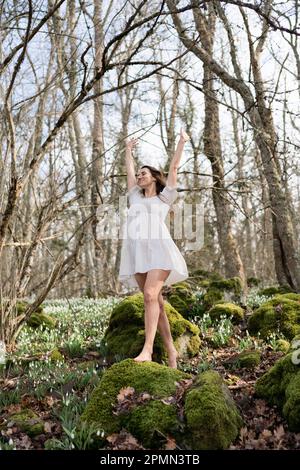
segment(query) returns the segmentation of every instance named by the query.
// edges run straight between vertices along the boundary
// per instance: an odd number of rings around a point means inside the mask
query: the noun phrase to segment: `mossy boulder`
[[[219,374],[215,371],[206,371],[198,376],[191,390],[187,391],[185,402],[186,434],[188,437],[187,445],[196,450],[209,450],[226,449],[237,437],[243,421],[226,385]]]
[[[170,435],[175,436],[181,431],[182,424],[177,415],[176,400],[174,399],[177,383],[181,380],[190,378],[189,374],[151,362],[136,363],[133,359],[127,359],[112,366],[104,373],[98,386],[93,392],[85,410],[81,417],[81,421],[98,425],[104,432],[105,437],[113,433],[118,432],[123,428],[133,435],[146,447],[158,447],[162,436]]]
[[[258,286],[262,281],[261,280],[261,279],[254,277],[248,277],[247,280],[247,284],[249,288]]]
[[[18,314],[20,315],[25,312],[29,304],[29,302],[25,300],[18,300],[16,303],[16,309]],[[43,308],[40,304],[40,306],[36,308],[35,313],[41,313],[43,312]]]
[[[279,294],[291,293],[291,289],[290,286],[286,285],[281,285],[283,286],[270,286],[259,290],[257,293],[259,296],[263,296],[270,297]]]
[[[244,311],[241,307],[237,305],[232,303],[227,303],[226,302],[219,304],[215,304],[208,312],[208,313],[213,320],[221,319],[220,318],[221,316],[230,317],[232,317],[232,321],[236,323],[243,321],[244,317]]]
[[[108,327],[103,338],[101,347],[104,349],[106,357],[109,362],[113,362],[127,358],[132,358],[136,356],[141,352],[144,342],[145,337],[144,326],[144,301],[143,294],[139,293],[125,298],[113,308]],[[198,327],[182,317],[168,302],[165,302],[165,310],[169,320],[173,340],[180,357],[192,357],[198,353],[200,348],[199,329]],[[165,358],[165,353],[162,341],[157,333],[154,345],[153,356],[153,360],[160,362]]]
[[[50,316],[44,313],[42,305],[40,305],[34,311],[26,322],[30,327],[36,328],[42,325],[46,328],[51,329],[55,328],[56,324],[56,320]],[[18,316],[22,317],[25,313],[26,309],[30,306],[29,302],[25,300],[17,300],[15,308]]]
[[[81,422],[96,425],[103,431],[105,437],[124,429],[135,437],[146,448],[160,448],[165,437],[173,437],[178,445],[188,449],[196,450],[200,449],[226,449],[238,435],[242,420],[227,387],[218,373],[213,371],[205,372],[197,377],[195,382],[185,395],[184,411],[185,416],[178,412],[178,387],[181,381],[189,380],[191,376],[180,371],[151,362],[137,363],[130,358],[114,365],[104,373],[98,386],[93,392],[89,402],[81,417]]]
[[[276,341],[276,350],[286,353],[288,352],[291,346],[290,342],[284,339],[280,338]]]
[[[167,299],[170,304],[185,318],[189,318],[190,311],[193,304],[196,300],[196,298],[190,286],[187,282],[180,282],[173,285],[167,288],[165,288],[164,293],[166,293]]]
[[[38,313],[34,312],[29,318],[27,321],[28,325],[33,328],[37,328],[41,326],[48,329],[54,329],[56,325],[56,319],[55,319],[48,315],[44,313]]]
[[[252,369],[259,365],[261,357],[260,358],[260,353],[257,351],[244,351],[231,357],[223,362],[224,366],[227,368],[239,369],[240,368]]]
[[[240,278],[238,277],[234,277],[232,278],[215,280],[211,280],[210,287],[218,289],[224,291],[230,291],[237,296],[241,294],[242,288],[242,282]]]
[[[56,348],[52,350],[49,357],[51,362],[64,362],[64,357],[61,353],[57,348]]]
[[[40,304],[40,306],[36,308],[35,312],[33,312],[27,321],[27,323],[30,327],[35,328],[40,327],[38,326],[42,325],[46,328],[51,329],[55,328],[56,324],[56,320],[43,312],[43,308]],[[27,308],[28,308],[29,304],[30,303],[25,300],[18,300],[16,303],[16,308],[18,315],[23,315]]]
[[[250,334],[256,335],[260,332],[261,337],[265,339],[272,333],[281,332],[287,339],[291,339],[296,335],[300,333],[300,296],[298,293],[299,300],[294,297],[293,299],[286,295],[278,295],[264,303],[254,311],[253,315],[249,319],[249,330]]]
[[[240,302],[242,295],[242,282],[240,278],[236,277],[226,279],[216,273],[212,273],[208,279],[205,279],[199,283],[205,290],[196,300],[193,305],[191,315],[203,315],[216,304]]]
[[[29,409],[24,409],[17,413],[12,414],[8,417],[8,421],[15,424],[22,432],[26,433],[29,437],[34,437],[44,432],[44,425],[43,423],[36,413]]]
[[[194,289],[196,289],[200,287],[208,288],[212,280],[221,280],[224,278],[218,273],[213,271],[209,271],[202,269],[195,269],[191,271],[190,272],[189,278],[184,282],[186,282]]]
[[[278,296],[280,300],[280,298],[284,298],[293,300],[299,303],[300,303],[300,294],[298,294],[293,292],[289,292],[287,293],[281,294],[277,294],[276,297]]]
[[[203,308],[204,312],[206,312],[214,305],[218,303],[225,302],[223,294],[223,291],[217,288],[209,286],[206,292],[203,297]]]
[[[289,353],[285,356],[277,361],[273,367],[268,372],[257,380],[255,390],[257,396],[266,399],[270,405],[275,405],[279,407],[288,423],[290,431],[300,432],[300,372],[299,355],[296,350],[294,353]]]

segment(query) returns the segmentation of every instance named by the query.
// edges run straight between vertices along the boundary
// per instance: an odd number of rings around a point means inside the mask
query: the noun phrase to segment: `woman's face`
[[[137,178],[137,184],[141,187],[145,187],[149,185],[153,182],[155,182],[155,179],[148,168],[142,168],[138,171]]]

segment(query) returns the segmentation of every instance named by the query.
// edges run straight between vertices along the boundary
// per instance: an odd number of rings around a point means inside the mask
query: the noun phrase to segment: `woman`
[[[157,329],[161,336],[168,355],[168,366],[177,369],[177,352],[171,335],[169,322],[164,309],[164,302],[161,290],[164,285],[170,285],[188,278],[187,266],[184,259],[171,237],[167,227],[164,221],[172,204],[178,195],[176,188],[177,182],[177,171],[185,144],[189,140],[189,136],[181,129],[179,142],[171,162],[166,182],[162,172],[148,165],[141,166],[136,179],[132,151],[137,144],[137,139],[130,139],[126,145],[126,162],[128,191],[130,207],[128,213],[124,238],[122,246],[119,276],[119,280],[129,287],[139,287],[144,296],[145,343],[141,352],[134,360],[138,362],[152,361],[153,345]]]

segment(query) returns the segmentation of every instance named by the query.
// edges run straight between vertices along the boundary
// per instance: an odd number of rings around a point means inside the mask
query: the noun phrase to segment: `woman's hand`
[[[189,135],[185,132],[183,128],[181,128],[180,133],[180,141],[184,143],[185,143],[190,140],[190,139]]]
[[[138,143],[138,139],[136,138],[131,138],[126,141],[126,147],[127,149],[132,150],[135,148]]]

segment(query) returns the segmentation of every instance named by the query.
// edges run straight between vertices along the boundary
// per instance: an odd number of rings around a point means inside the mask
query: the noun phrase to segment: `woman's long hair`
[[[151,166],[147,165],[144,165],[140,168],[148,168],[152,175],[156,180],[156,194],[159,195],[161,191],[165,188],[166,184],[166,178],[163,172],[163,171],[157,169]],[[142,189],[142,193],[145,197],[145,191],[146,190]]]

